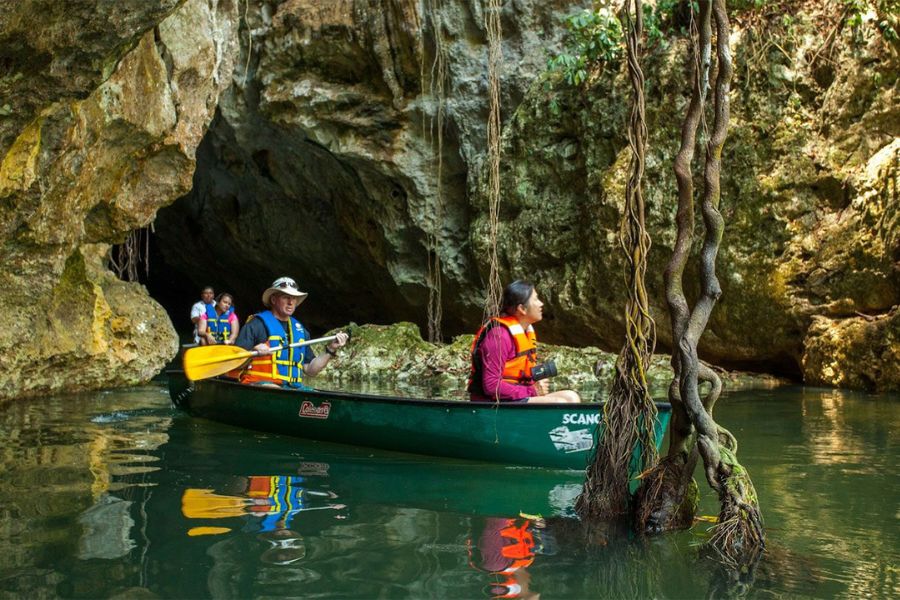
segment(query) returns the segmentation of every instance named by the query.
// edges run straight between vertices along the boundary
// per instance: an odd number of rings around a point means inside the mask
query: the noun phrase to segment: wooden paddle
[[[195,381],[218,376],[240,367],[249,359],[259,355],[259,351],[252,351],[233,345],[211,345],[191,348],[185,351],[183,358],[184,371],[189,380]],[[300,347],[335,340],[337,336],[330,336],[321,338],[297,342],[289,345],[288,348]],[[271,348],[273,353],[281,350],[285,347],[280,346]]]

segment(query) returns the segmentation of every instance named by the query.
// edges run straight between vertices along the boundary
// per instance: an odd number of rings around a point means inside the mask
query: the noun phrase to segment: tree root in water
[[[765,550],[765,536],[761,514],[755,489],[746,470],[740,465],[732,452],[723,446],[720,450],[723,464],[727,468],[722,470],[719,480],[719,493],[721,505],[718,522],[713,528],[708,547],[726,567],[742,572],[756,564]]]
[[[668,456],[656,466],[641,475],[641,485],[636,495],[635,527],[637,531],[650,534],[656,534],[668,531],[687,529],[692,525],[699,501],[699,487],[690,475],[696,460],[687,465],[681,460]]]

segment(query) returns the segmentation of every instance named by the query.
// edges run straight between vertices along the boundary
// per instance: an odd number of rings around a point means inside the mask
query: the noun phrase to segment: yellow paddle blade
[[[224,374],[243,365],[254,353],[234,345],[213,345],[211,346],[200,346],[186,350],[183,357],[183,365],[186,376],[193,381],[200,380]]]

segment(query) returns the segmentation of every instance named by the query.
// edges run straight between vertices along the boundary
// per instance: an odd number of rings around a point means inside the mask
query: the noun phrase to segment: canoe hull
[[[217,379],[189,382],[177,373],[170,373],[170,390],[174,402],[192,415],[251,429],[318,440],[421,454],[521,465],[583,470],[589,461],[597,423],[601,419],[602,404],[559,405],[537,404],[488,404],[454,401],[422,400],[315,390],[300,391],[244,385]],[[661,442],[671,411],[669,404],[658,404],[659,416],[655,427],[657,444]]]

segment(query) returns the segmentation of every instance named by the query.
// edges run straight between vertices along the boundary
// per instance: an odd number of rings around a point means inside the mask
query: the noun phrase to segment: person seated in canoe
[[[202,315],[207,313],[208,309],[214,305],[215,292],[213,286],[204,286],[201,291],[201,299],[192,306],[191,311],[191,319],[193,326],[193,341],[196,345],[200,343],[200,337],[198,331],[199,322]]]
[[[231,294],[223,292],[216,299],[214,308],[208,305],[205,313],[201,315],[198,325],[198,334],[201,345],[233,344],[239,333],[240,328],[238,319],[235,313]]]
[[[471,369],[467,387],[471,401],[550,403],[580,403],[579,395],[571,390],[561,390],[550,392],[546,379],[536,381],[541,366],[537,361],[537,342],[533,325],[542,319],[542,304],[533,285],[527,282],[518,280],[511,283],[504,289],[499,316],[490,319],[476,334],[471,351]]]
[[[313,377],[318,374],[347,342],[348,335],[340,331],[326,347],[324,354],[316,356],[310,346],[288,347],[293,344],[310,338],[303,325],[292,316],[299,304],[307,297],[307,293],[298,290],[296,282],[288,277],[280,277],[262,294],[262,302],[268,309],[249,318],[236,339],[235,345],[245,349],[259,352],[239,374],[239,379],[242,383],[272,385],[302,389],[304,377]],[[283,348],[273,354],[271,349],[279,346]]]

